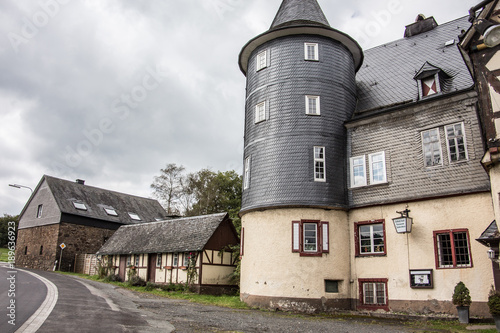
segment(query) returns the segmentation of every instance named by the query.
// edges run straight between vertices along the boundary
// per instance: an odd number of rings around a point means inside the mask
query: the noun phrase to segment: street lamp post
[[[27,186],[16,184],[9,184],[9,186],[17,188],[26,188],[30,190],[31,192],[32,194],[33,192],[32,188],[31,188]]]

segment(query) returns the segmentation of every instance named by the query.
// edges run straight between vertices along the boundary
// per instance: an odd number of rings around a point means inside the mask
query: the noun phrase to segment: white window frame
[[[178,267],[178,253],[173,253],[172,256],[172,267]]]
[[[448,154],[448,158],[450,163],[454,163],[468,160],[467,144],[463,122],[461,123],[456,123],[445,126],[444,130],[445,130],[447,146]],[[456,154],[457,155],[457,159],[456,160],[452,160],[451,153],[450,141],[453,140],[455,147],[458,147],[457,138],[462,138],[463,142],[464,150],[465,154],[465,158],[459,158],[458,149]],[[453,128],[454,132],[455,132],[454,128],[458,125],[462,126],[461,127],[462,135],[460,136],[454,134],[453,138],[448,135],[448,128]]]
[[[372,224],[365,224],[357,226],[358,230],[358,235],[359,241],[357,245],[359,247],[359,251],[360,255],[381,254],[385,254],[386,243],[384,223],[374,223]],[[363,239],[361,236],[362,233],[361,228],[369,228],[369,236],[370,252],[363,252],[362,249],[363,248],[362,241],[367,239]],[[383,250],[377,251],[375,242],[378,238],[376,240],[375,236],[374,227],[382,227],[382,232]]]
[[[318,43],[311,43],[307,42],[305,43],[304,44],[304,56],[305,60],[310,61],[319,61],[319,50]],[[313,47],[313,51],[315,53],[311,55],[309,52],[309,47]]]
[[[439,74],[437,73],[433,76],[431,76],[418,80],[419,92],[420,99],[426,98],[432,96],[439,94],[441,91],[440,83],[439,78]],[[425,84],[426,81],[430,81],[433,80],[436,84],[436,91],[435,93],[431,93],[424,96],[423,88]]]
[[[115,209],[111,208],[104,208],[104,209],[107,214],[107,215],[114,216],[118,216],[118,214]]]
[[[189,259],[190,253],[188,252],[184,252],[183,257],[183,267],[188,267],[189,265]]]
[[[387,305],[387,301],[386,294],[387,296],[386,287],[386,283],[382,282],[378,282],[372,281],[374,282],[362,282],[363,290],[363,305],[370,305],[374,306],[379,305]],[[366,287],[370,284],[373,288],[373,293],[371,293],[370,297],[373,298],[373,302],[366,302],[368,293]],[[380,291],[376,289],[380,286],[383,286],[383,301],[382,303],[378,302],[377,291]]]
[[[248,189],[250,186],[250,180],[251,162],[251,158],[250,156],[245,159],[244,172],[244,184],[243,189]]]
[[[141,221],[141,220],[140,216],[136,213],[134,213],[128,212],[129,217],[133,220],[140,221]]]
[[[161,267],[162,261],[162,255],[161,253],[157,253],[156,267]]]
[[[366,164],[366,159],[365,155],[360,156],[351,157],[350,160],[350,179],[351,187],[356,187],[365,186],[367,185]],[[355,172],[355,167],[361,167],[362,169],[363,176],[363,180],[359,182],[356,181]],[[355,165],[356,161],[359,161],[363,164]]]
[[[317,253],[318,251],[318,243],[319,239],[318,230],[318,223],[314,223],[304,222],[303,225],[303,241],[304,247],[303,251],[306,252],[312,252]],[[314,242],[308,244],[306,240],[308,240],[309,238],[309,240],[314,239]],[[309,226],[314,226],[314,230],[310,229],[311,230],[307,230]],[[307,247],[311,245],[314,247],[309,249]],[[310,234],[314,232],[314,235]]]
[[[135,258],[134,262],[134,266],[139,267],[140,259],[139,255],[137,254],[133,257],[135,257],[134,260]]]
[[[266,101],[265,101],[258,103],[255,107],[255,123],[259,123],[266,120]]]
[[[306,95],[305,98],[305,104],[306,114],[309,115],[314,115],[318,116],[321,114],[320,109],[320,96],[308,95]],[[310,102],[313,101],[315,102],[315,106],[316,112],[312,112],[310,108]]]
[[[424,167],[429,168],[443,165],[442,151],[441,144],[440,132],[439,128],[433,128],[421,132],[422,148],[423,159]],[[440,160],[438,164],[427,165],[426,160],[426,151],[427,151],[426,147],[431,147],[432,159],[433,161],[434,152],[439,151],[439,156]],[[434,141],[425,142],[424,135],[426,133],[430,132],[432,131],[437,131],[437,141],[438,142]],[[438,150],[435,149],[431,146],[436,144],[436,142],[438,146]]]
[[[263,69],[268,67],[268,63],[267,50],[262,50],[264,51],[259,52],[256,57],[256,71],[259,71]]]
[[[314,165],[313,163],[314,181],[317,182],[326,182],[326,154],[325,147],[323,146],[314,146],[313,149],[313,153]],[[317,163],[322,163],[322,167],[323,171],[322,173],[323,177],[318,177],[316,170],[316,167]],[[316,151],[317,153],[317,149],[321,149],[323,157],[315,157],[317,156]]]
[[[381,152],[380,152],[369,154],[369,162],[370,180],[370,184],[378,184],[387,183],[387,174],[386,165],[385,152],[383,151]],[[374,177],[374,163],[380,163],[378,161],[374,162],[374,158],[377,156],[382,156],[382,162],[381,160],[383,172],[383,179],[381,180],[375,180]]]

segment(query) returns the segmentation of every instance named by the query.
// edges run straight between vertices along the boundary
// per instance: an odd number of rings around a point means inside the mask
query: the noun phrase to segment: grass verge
[[[5,248],[0,248],[0,262],[8,262],[8,255],[9,249]]]

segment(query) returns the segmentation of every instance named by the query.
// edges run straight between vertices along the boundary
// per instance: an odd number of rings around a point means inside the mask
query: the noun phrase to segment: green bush
[[[490,292],[489,291],[488,302],[489,310],[492,316],[500,316],[500,293],[497,292],[492,285]]]
[[[131,275],[133,276],[129,276],[127,283],[130,286],[146,286],[146,281],[137,275]]]
[[[457,306],[470,306],[471,302],[471,299],[469,290],[461,280],[455,287],[452,299],[453,304]]]
[[[108,282],[122,282],[121,278],[116,274],[111,274],[109,275],[104,277],[103,280],[103,281]]]

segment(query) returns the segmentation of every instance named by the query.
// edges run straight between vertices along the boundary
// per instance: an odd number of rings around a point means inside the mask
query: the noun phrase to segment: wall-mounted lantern
[[[491,248],[487,251],[488,257],[491,261],[492,260],[496,259],[495,251]]]
[[[409,212],[411,211],[406,208],[404,211],[395,211],[400,214],[401,214],[401,216],[397,218],[392,218],[397,233],[411,233],[413,221],[413,219],[409,217]]]

